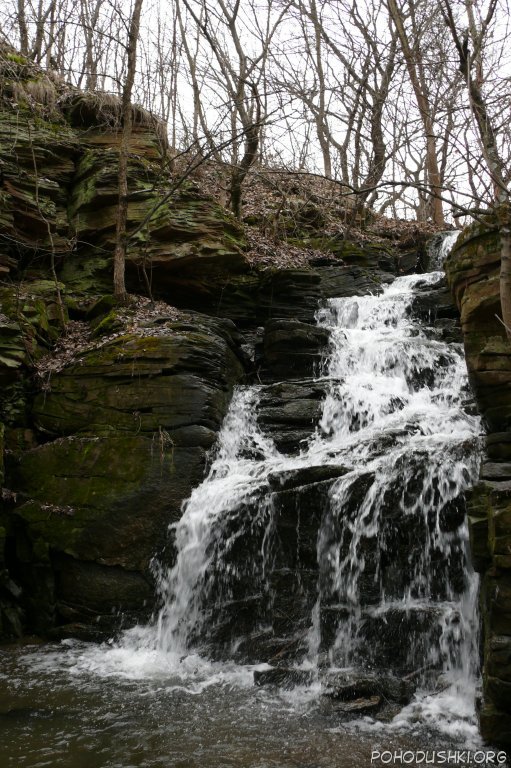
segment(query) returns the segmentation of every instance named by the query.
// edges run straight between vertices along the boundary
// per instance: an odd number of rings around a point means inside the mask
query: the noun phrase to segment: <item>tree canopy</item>
[[[241,216],[242,186],[247,170],[257,162],[267,167],[320,173],[340,183],[344,195],[387,214],[441,224],[494,203],[497,165],[501,195],[509,180],[510,110],[508,25],[507,0],[366,0],[199,0],[146,0],[139,27],[131,98],[167,122],[170,142],[177,152],[187,147],[232,170],[225,200]],[[60,73],[66,80],[88,90],[102,90],[122,96],[129,77],[130,28],[136,5],[114,0],[8,0],[0,12],[1,33],[27,57]],[[491,132],[490,166],[488,165],[488,137]]]

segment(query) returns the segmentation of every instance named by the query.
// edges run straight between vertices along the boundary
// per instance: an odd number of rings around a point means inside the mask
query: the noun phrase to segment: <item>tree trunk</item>
[[[25,0],[18,0],[18,23],[20,42],[20,50],[23,56],[28,56],[29,52],[29,41],[25,10]]]
[[[259,145],[260,129],[260,124],[256,123],[247,130],[244,155],[239,165],[233,167],[231,176],[230,191],[230,204],[233,214],[239,219],[241,218],[242,202],[242,187],[246,176],[251,166],[256,158]]]
[[[122,104],[121,111],[122,129],[119,159],[119,173],[118,177],[119,191],[119,196],[114,259],[114,296],[124,302],[126,298],[125,277],[125,267],[127,240],[126,234],[128,203],[128,164],[130,140],[132,131],[132,110],[131,99],[136,67],[136,55],[142,4],[143,0],[135,0],[134,8],[128,35],[127,58],[127,73],[122,95]]]
[[[407,69],[414,92],[424,129],[426,140],[426,165],[428,176],[428,185],[431,191],[432,218],[434,223],[441,227],[445,226],[442,201],[439,195],[441,187],[441,181],[436,152],[436,142],[431,112],[426,93],[422,90],[417,68],[416,59],[412,51],[400,13],[395,0],[388,0],[388,6],[389,12],[398,34]]]
[[[242,199],[242,187],[246,176],[250,168],[256,159],[259,146],[261,127],[261,107],[260,98],[255,84],[251,84],[252,93],[255,104],[256,113],[251,122],[245,129],[245,138],[244,155],[240,162],[233,167],[231,175],[230,192],[230,207],[237,219],[241,219]]]

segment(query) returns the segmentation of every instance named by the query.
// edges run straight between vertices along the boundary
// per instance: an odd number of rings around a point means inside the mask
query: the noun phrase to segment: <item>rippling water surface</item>
[[[430,696],[431,728],[426,724],[424,703],[414,716],[413,709],[386,725],[367,718],[342,723],[329,701],[323,701],[312,688],[278,693],[253,687],[252,668],[210,663],[192,655],[183,660],[162,658],[158,653],[134,654],[117,648],[66,641],[59,645],[10,646],[0,650],[1,663],[0,734],[0,765],[15,768],[277,768],[358,768],[371,765],[373,751],[416,750],[481,749],[475,725],[449,725],[444,734],[437,728],[443,705]]]

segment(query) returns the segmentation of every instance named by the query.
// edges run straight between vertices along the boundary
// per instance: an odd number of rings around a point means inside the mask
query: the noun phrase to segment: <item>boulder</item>
[[[274,472],[268,476],[268,480],[270,487],[277,491],[283,491],[317,483],[326,480],[334,479],[343,475],[348,471],[345,467],[333,465],[313,465],[289,470]]]
[[[290,690],[296,687],[310,685],[313,681],[314,674],[312,670],[304,670],[282,667],[273,667],[275,668],[254,671],[254,682],[257,687],[268,686],[274,686],[281,689]]]
[[[405,706],[409,703],[413,695],[416,686],[409,679],[383,675],[370,675],[354,672],[349,673],[336,671],[327,671],[321,679],[324,695],[346,702],[351,702],[374,696],[380,696],[389,701],[393,701]]]
[[[243,373],[242,363],[226,341],[200,325],[190,328],[171,323],[160,335],[123,335],[83,354],[79,362],[68,366],[51,378],[48,391],[36,396],[33,410],[36,426],[45,433],[57,436],[78,433],[166,433],[170,441],[183,439],[187,427],[192,427],[196,438],[205,439],[208,447],[211,443],[209,432],[218,430],[228,404],[232,387]],[[203,428],[203,434],[197,431],[197,427]]]

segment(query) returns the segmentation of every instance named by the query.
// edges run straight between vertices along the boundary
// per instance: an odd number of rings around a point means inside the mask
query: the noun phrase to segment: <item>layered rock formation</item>
[[[468,368],[487,432],[485,455],[481,468],[480,483],[469,496],[469,518],[471,546],[475,568],[482,575],[481,594],[484,699],[480,715],[482,735],[490,742],[510,746],[511,739],[511,347],[500,321],[499,274],[500,266],[500,241],[496,222],[489,216],[485,221],[472,225],[459,237],[446,265],[447,276],[460,313]]]
[[[294,452],[314,428],[323,391],[319,386],[295,381],[318,370],[326,335],[313,326],[317,304],[328,296],[377,292],[400,266],[400,256],[387,244],[359,245],[337,238],[315,238],[314,246],[325,255],[303,264],[261,268],[247,258],[244,227],[193,182],[173,171],[164,126],[139,107],[133,107],[134,127],[130,148],[129,173],[127,284],[130,292],[151,297],[122,312],[110,296],[117,199],[117,162],[121,131],[119,100],[106,94],[80,93],[2,44],[0,55],[0,379],[0,480],[3,488],[0,512],[0,635],[9,637],[32,631],[57,635],[104,636],[122,623],[137,620],[153,609],[151,558],[169,546],[167,527],[180,515],[181,505],[201,478],[234,385],[245,376],[257,376],[271,383],[261,420],[282,450]],[[292,234],[308,247],[314,239],[316,224],[308,219]]]
[[[79,362],[53,375],[46,391],[36,396],[32,413],[36,433],[48,440],[10,460],[10,483],[20,491],[11,517],[26,539],[20,583],[26,589],[39,581],[46,570],[44,595],[39,589],[30,607],[29,623],[42,632],[57,623],[87,622],[91,617],[102,626],[112,628],[112,611],[140,610],[145,602],[151,607],[153,588],[148,577],[151,558],[165,543],[167,525],[179,517],[181,504],[204,474],[205,455],[225,414],[233,385],[244,373],[229,323],[210,323],[206,317],[204,322],[159,324],[157,335],[121,335],[100,348],[83,354]]]

